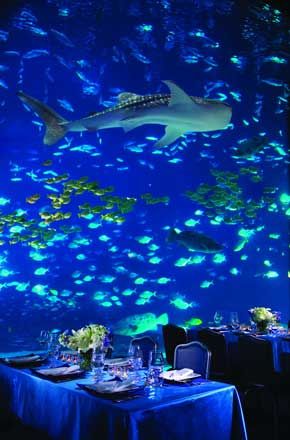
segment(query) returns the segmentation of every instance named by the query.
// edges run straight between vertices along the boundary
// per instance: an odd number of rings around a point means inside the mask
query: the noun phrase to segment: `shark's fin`
[[[171,228],[167,237],[167,241],[170,242],[171,242],[175,241],[178,236],[178,234],[175,230],[173,227],[172,230]]]
[[[184,133],[184,132],[183,128],[182,131],[179,127],[171,126],[167,126],[165,130],[165,132],[164,136],[157,141],[154,145],[155,148],[160,148],[171,144],[172,143]]]
[[[135,99],[140,97],[141,96],[134,93],[128,92],[123,92],[118,95],[118,100],[119,104],[121,104],[131,99]]]
[[[28,105],[31,109],[33,111],[43,120],[46,125],[46,130],[45,135],[43,141],[45,145],[51,145],[55,143],[59,140],[66,134],[68,128],[65,124],[69,122],[62,117],[48,106],[33,97],[28,95],[21,91],[16,94],[21,100],[24,104]]]
[[[194,106],[195,104],[194,102],[189,95],[185,93],[182,89],[173,82],[169,80],[164,80],[163,82],[167,85],[170,90],[170,98],[168,106],[171,107],[171,106],[180,105],[185,105],[185,104]]]
[[[124,129],[125,133],[134,129],[138,127],[143,124],[140,124],[140,120],[137,118],[130,118],[126,119],[123,119],[121,122],[121,127]]]

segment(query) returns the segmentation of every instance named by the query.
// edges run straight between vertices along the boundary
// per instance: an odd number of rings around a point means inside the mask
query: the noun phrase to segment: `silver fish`
[[[43,119],[46,125],[46,132],[44,138],[44,144],[51,145],[55,143],[69,131],[82,132],[110,128],[122,128],[126,132],[145,124],[151,124],[166,125],[164,136],[154,146],[161,147],[169,145],[186,132],[204,132],[224,129],[230,122],[232,111],[230,106],[221,101],[195,97],[190,97],[179,87],[171,81],[163,81],[170,90],[170,95],[160,94],[142,96],[132,93],[121,93],[118,98],[118,105],[75,121],[67,121],[50,108],[36,99],[19,90],[18,97]]]

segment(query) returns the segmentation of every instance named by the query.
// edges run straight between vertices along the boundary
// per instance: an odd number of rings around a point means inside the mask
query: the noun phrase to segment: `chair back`
[[[240,335],[238,341],[238,350],[240,371],[240,375],[243,381],[249,384],[259,384],[266,385],[272,382],[274,374],[274,367],[273,352],[271,342],[251,335]]]
[[[164,345],[167,363],[173,366],[174,360],[174,354],[176,346],[181,344],[185,344],[187,341],[187,334],[185,329],[176,325],[168,323],[170,324],[162,325],[162,329]]]
[[[210,367],[211,354],[207,347],[199,342],[196,341],[185,344],[178,345],[175,349],[174,358],[174,369],[190,368],[194,370],[195,373],[199,373],[203,378],[208,379]]]
[[[225,338],[223,334],[213,330],[209,329],[203,329],[198,332],[198,340],[206,346],[211,353],[211,373],[222,374],[226,374],[228,371],[228,359],[227,346]]]
[[[130,344],[134,346],[139,346],[142,352],[143,356],[143,367],[144,367],[148,368],[148,364],[150,351],[154,351],[156,349],[157,345],[157,344],[152,338],[148,336],[143,336],[145,337],[135,338],[131,340]]]
[[[290,383],[290,352],[283,352],[281,353],[280,354],[281,375],[284,383],[286,383],[289,387]]]

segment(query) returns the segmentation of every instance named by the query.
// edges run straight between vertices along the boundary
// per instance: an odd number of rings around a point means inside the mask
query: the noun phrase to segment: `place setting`
[[[0,358],[0,362],[11,367],[18,368],[28,368],[30,367],[43,365],[47,360],[47,357],[46,357],[42,355],[31,353],[27,354],[13,356],[9,356]]]

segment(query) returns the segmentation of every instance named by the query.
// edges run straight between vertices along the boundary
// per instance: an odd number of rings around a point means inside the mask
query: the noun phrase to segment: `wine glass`
[[[43,350],[47,351],[48,347],[49,333],[49,331],[45,330],[41,330],[40,333],[39,337],[37,339],[39,343],[39,344]]]
[[[143,366],[143,353],[139,345],[130,344],[128,352],[128,357],[129,355],[131,365],[133,369],[134,370],[138,370],[142,368]]]
[[[137,384],[140,382],[142,374],[141,370],[143,366],[143,353],[139,345],[131,344],[130,344],[128,352],[130,366],[132,370],[130,374],[131,379]]]
[[[52,367],[54,367],[58,365],[57,361],[59,357],[60,351],[61,346],[58,339],[59,339],[59,332],[49,332],[48,341],[48,353],[51,366]]]
[[[221,310],[217,310],[214,315],[214,322],[217,327],[220,326],[224,318],[224,316]]]
[[[235,330],[239,329],[240,325],[238,314],[237,312],[230,312],[230,324],[234,330]]]

